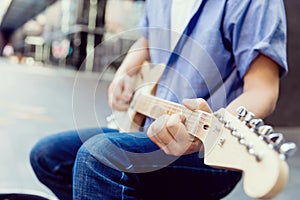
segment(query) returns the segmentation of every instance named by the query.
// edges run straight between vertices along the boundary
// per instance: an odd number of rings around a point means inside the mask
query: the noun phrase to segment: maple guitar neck
[[[184,122],[188,132],[198,138],[203,142],[204,142],[208,128],[210,127],[211,119],[211,114],[209,113],[198,110],[192,111],[182,105],[156,97],[152,95],[146,94],[139,94],[134,100],[133,104],[134,108],[133,109],[137,112],[151,118],[156,119],[165,114],[170,115],[178,113],[184,115],[187,120]]]

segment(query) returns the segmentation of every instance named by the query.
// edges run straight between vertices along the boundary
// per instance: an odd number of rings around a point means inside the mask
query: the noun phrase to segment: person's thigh
[[[31,153],[31,157],[32,161],[39,159],[39,163],[47,167],[51,172],[55,173],[55,171],[60,169],[60,166],[68,165],[69,164],[73,164],[75,158],[78,150],[83,143],[90,138],[96,135],[100,134],[104,132],[116,132],[116,130],[103,128],[94,128],[92,129],[87,129],[75,130],[67,131],[47,136],[38,141],[32,149]]]
[[[110,188],[115,188],[114,191],[107,192],[106,195],[113,194],[119,196],[130,194],[135,194],[146,199],[181,199],[185,197],[192,199],[198,199],[202,197],[208,199],[217,199],[229,193],[240,179],[240,173],[211,168],[203,163],[203,158],[199,157],[197,153],[179,157],[171,156],[167,155],[161,150],[147,137],[145,133],[134,133],[128,134],[124,133],[103,134],[95,136],[88,140],[77,158],[80,163],[74,172],[83,173],[90,178],[86,179],[94,184],[87,185],[98,185],[93,193],[97,194],[97,188],[106,187],[106,191]],[[89,193],[89,188],[83,188],[85,183],[78,183],[82,194]],[[114,186],[104,185],[107,183],[114,183]],[[128,200],[135,197],[127,196]],[[118,190],[120,194],[114,194]],[[99,181],[101,179],[105,180],[103,182]],[[90,166],[94,166],[93,170]],[[84,180],[81,176],[80,180]]]
[[[101,199],[105,200],[116,199],[126,199],[130,200],[137,199],[142,199],[142,195],[138,179],[136,177],[136,173],[154,170],[162,165],[166,166],[165,161],[167,161],[158,159],[163,153],[156,145],[149,140],[145,133],[113,133],[109,134],[103,134],[97,135],[91,138],[82,145],[78,152],[73,170],[73,199],[84,199],[87,195],[91,199]],[[162,161],[159,163],[154,159]]]
[[[91,129],[73,130],[47,136],[38,141],[32,149],[30,155],[30,159],[31,165],[38,179],[51,190],[61,199],[72,199],[72,172],[75,158],[78,150],[85,141],[94,136],[100,134],[104,132],[117,132],[117,130],[108,129],[104,128],[95,128]]]
[[[156,170],[167,166],[176,160],[179,157],[170,156],[166,155],[162,150],[147,137],[146,133],[140,132],[133,133],[117,133],[96,135],[84,143],[85,152],[86,151],[94,157],[100,162],[112,168],[126,172],[142,173]]]

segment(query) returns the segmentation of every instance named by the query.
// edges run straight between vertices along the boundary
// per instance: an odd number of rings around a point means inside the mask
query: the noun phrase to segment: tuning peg
[[[267,125],[262,125],[264,126],[260,126],[258,129],[258,134],[265,137],[266,136],[267,136],[273,132],[273,128],[271,126]]]
[[[254,117],[254,113],[250,112],[248,112],[246,116],[244,118],[244,122],[243,122],[246,126]]]
[[[252,131],[257,133],[259,127],[263,126],[264,124],[263,120],[261,119],[252,119],[249,123],[250,126]]]
[[[285,140],[282,134],[280,133],[271,133],[271,134],[267,136],[267,139],[269,143],[271,146],[272,147],[276,148],[277,150],[285,141]]]
[[[238,119],[240,119],[244,118],[247,114],[248,112],[246,108],[242,106],[240,106],[237,110],[237,115]]]
[[[297,149],[297,147],[295,143],[291,142],[286,142],[288,143],[284,143],[280,146],[279,151],[281,154],[282,155],[284,156],[284,159],[291,157],[296,153]]]

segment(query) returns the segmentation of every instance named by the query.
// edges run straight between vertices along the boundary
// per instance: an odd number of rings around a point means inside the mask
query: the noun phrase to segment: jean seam
[[[121,184],[122,189],[121,192],[121,199],[124,200],[124,192],[125,188],[124,185]],[[120,182],[123,181],[124,175],[125,177],[125,173],[123,172],[122,171],[122,175],[120,179]]]

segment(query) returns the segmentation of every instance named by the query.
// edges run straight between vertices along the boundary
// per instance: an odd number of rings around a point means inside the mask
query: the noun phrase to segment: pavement
[[[53,199],[53,194],[44,186],[38,182],[29,164],[29,152],[33,145],[41,138],[46,135],[66,130],[77,128],[84,128],[102,126],[106,124],[105,118],[111,113],[107,103],[106,91],[113,72],[102,73],[82,72],[77,72],[73,70],[61,67],[26,66],[13,63],[0,58],[0,134],[1,138],[0,153],[0,193],[15,191],[41,194]],[[299,199],[300,191],[300,153],[298,150],[296,155],[288,160],[290,171],[290,175],[288,183],[282,193],[275,198],[276,200]],[[279,132],[283,132],[287,140],[295,142],[300,145],[300,127],[274,127]],[[223,199],[230,200],[251,199],[243,191],[242,180],[230,195]]]

